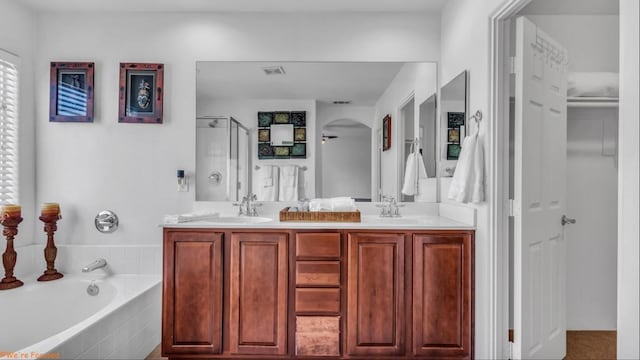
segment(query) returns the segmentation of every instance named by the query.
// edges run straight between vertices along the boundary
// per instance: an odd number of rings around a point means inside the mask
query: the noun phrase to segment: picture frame
[[[270,141],[270,129],[266,128],[268,129],[258,129],[258,142],[262,142],[261,143],[265,142],[269,143]]]
[[[273,112],[258,112],[258,127],[269,127],[273,122]]]
[[[447,144],[447,160],[458,160],[460,152],[461,152],[461,145],[459,144]]]
[[[294,128],[294,140],[295,142],[306,141],[306,128]]]
[[[306,143],[295,143],[291,148],[291,152],[290,154],[292,158],[306,158]]]
[[[119,110],[118,121],[121,123],[143,123],[162,124],[163,120],[163,108],[164,88],[163,84],[164,76],[164,65],[155,63],[120,63],[119,94]]]
[[[382,126],[382,139],[383,151],[388,151],[391,147],[391,117],[388,113],[383,119]]]
[[[454,143],[459,144],[460,142],[460,128],[454,128],[452,129],[448,129],[448,137],[447,139],[449,143]]]
[[[465,125],[465,113],[463,112],[447,112],[447,118],[448,128],[460,128],[460,127]]]
[[[95,64],[92,62],[50,62],[50,101],[49,122],[93,122],[94,118],[94,74]]]

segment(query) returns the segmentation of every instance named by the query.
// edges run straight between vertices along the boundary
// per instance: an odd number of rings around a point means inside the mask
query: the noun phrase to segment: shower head
[[[218,119],[214,119],[208,123],[208,126],[214,128],[216,127],[218,123]]]

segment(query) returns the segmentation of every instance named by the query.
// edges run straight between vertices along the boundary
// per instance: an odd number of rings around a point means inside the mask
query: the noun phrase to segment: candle
[[[21,216],[21,207],[20,205],[12,204],[5,204],[7,205],[3,205],[0,211],[0,217],[5,218],[20,218]]]
[[[41,216],[45,217],[54,216],[59,216],[60,212],[59,204],[57,203],[43,203],[41,206]]]

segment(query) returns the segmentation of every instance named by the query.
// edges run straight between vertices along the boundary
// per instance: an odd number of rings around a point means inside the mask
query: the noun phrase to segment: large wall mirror
[[[453,175],[461,149],[461,145],[467,132],[467,71],[463,71],[442,87],[440,92],[441,98],[441,127],[442,131],[441,152],[441,176],[446,177],[451,177]]]
[[[405,201],[436,201],[436,170],[438,166],[437,105],[437,67],[435,63],[398,62],[197,62],[196,133],[196,201],[236,201],[253,192],[260,201],[294,201],[307,198],[348,196],[360,201],[379,201],[384,194]],[[415,190],[410,196],[402,193],[409,159],[418,159],[408,154],[420,152],[425,175],[415,179]],[[385,132],[389,148],[382,150],[383,124],[388,126]]]

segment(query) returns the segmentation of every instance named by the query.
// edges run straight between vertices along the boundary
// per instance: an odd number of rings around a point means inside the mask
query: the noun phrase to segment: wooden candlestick
[[[43,272],[45,273],[36,280],[41,281],[49,281],[58,279],[64,276],[55,269],[54,265],[57,254],[57,249],[54,242],[54,233],[57,229],[57,222],[60,218],[58,213],[49,213],[45,214],[43,210],[43,214],[38,218],[44,222],[44,230],[47,234],[47,244],[44,250],[44,254],[47,265],[47,269]]]
[[[3,234],[6,238],[6,249],[2,256],[2,260],[5,271],[5,277],[0,282],[0,290],[4,290],[16,288],[22,286],[24,283],[16,278],[13,273],[17,258],[17,254],[14,249],[13,241],[18,232],[18,224],[23,220],[21,216],[12,216],[7,213],[3,213],[3,215],[0,219],[3,229]]]

